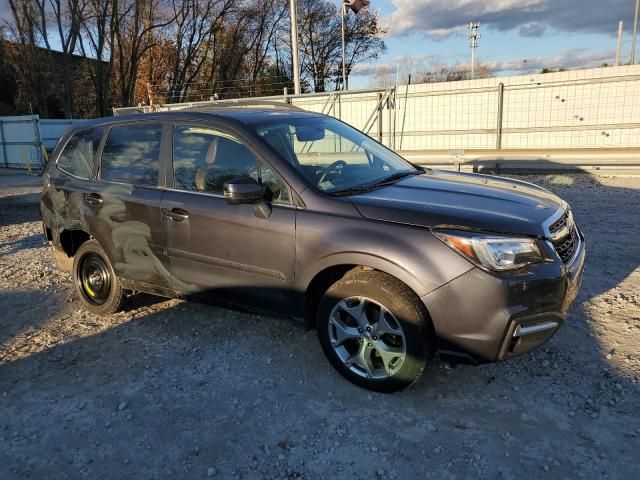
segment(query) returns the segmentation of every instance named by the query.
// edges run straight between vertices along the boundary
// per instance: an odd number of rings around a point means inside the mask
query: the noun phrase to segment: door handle
[[[186,220],[190,217],[186,210],[178,208],[174,208],[170,210],[168,209],[162,209],[164,215],[174,221],[179,222]]]
[[[86,194],[85,197],[85,202],[90,205],[93,206],[98,206],[102,204],[103,202],[102,196],[96,193],[92,193],[90,194]]]

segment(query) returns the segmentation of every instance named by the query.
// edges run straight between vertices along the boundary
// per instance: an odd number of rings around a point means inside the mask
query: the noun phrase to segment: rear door
[[[93,190],[84,194],[85,218],[91,234],[99,241],[109,257],[118,276],[153,286],[170,287],[170,282],[167,259],[164,247],[164,236],[160,206],[162,193],[160,188],[164,183],[161,166],[161,157],[164,123],[138,122],[114,125],[108,128],[95,174],[97,181],[92,184]]]
[[[174,288],[191,293],[243,304],[251,304],[275,310],[289,310],[293,283],[295,227],[295,209],[291,203],[290,189],[280,176],[233,132],[224,128],[193,124],[175,124],[173,133],[173,175],[169,175],[172,188],[166,190],[162,202],[165,221],[166,242]],[[223,195],[223,185],[227,180],[249,176],[261,182],[265,191],[265,198],[271,208],[271,214],[267,219],[256,215],[254,205],[229,205]]]

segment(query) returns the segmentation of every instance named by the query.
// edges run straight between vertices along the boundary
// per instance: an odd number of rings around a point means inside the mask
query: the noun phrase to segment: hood
[[[429,173],[409,177],[392,185],[368,193],[351,196],[350,200],[365,218],[428,227],[443,226],[469,228],[493,232],[541,236],[545,235],[544,223],[566,204],[558,197],[543,188],[526,182],[491,176],[434,170]]]

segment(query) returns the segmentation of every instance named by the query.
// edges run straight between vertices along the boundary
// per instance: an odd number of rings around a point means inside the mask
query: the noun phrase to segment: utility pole
[[[300,67],[298,55],[298,39],[297,16],[297,4],[296,0],[290,0],[291,20],[291,31],[292,53],[292,65],[294,80],[294,91],[295,95],[301,94],[300,79]]]
[[[341,23],[342,45],[342,90],[348,90],[346,68],[346,40],[345,23],[346,9],[347,5],[346,1],[342,1],[341,6]]]
[[[640,0],[636,0],[635,7],[635,11],[634,24],[632,41],[631,54],[631,64],[635,64],[635,54],[637,38],[638,22],[639,11],[640,5]]]
[[[617,44],[616,53],[615,66],[619,66],[620,64],[621,52],[622,43],[623,29],[623,21],[619,21],[618,30]]]
[[[471,49],[471,79],[475,79],[476,55],[476,50],[478,46],[478,41],[481,37],[478,31],[480,23],[476,22],[472,22],[467,25],[467,28],[469,31],[468,37],[469,41],[469,45]]]

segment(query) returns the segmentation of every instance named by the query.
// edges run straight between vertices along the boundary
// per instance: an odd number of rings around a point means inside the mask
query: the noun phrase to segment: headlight
[[[433,231],[440,240],[475,263],[492,270],[499,271],[514,270],[530,264],[542,262],[544,258],[535,239],[518,237],[508,237],[459,231],[443,231]]]

